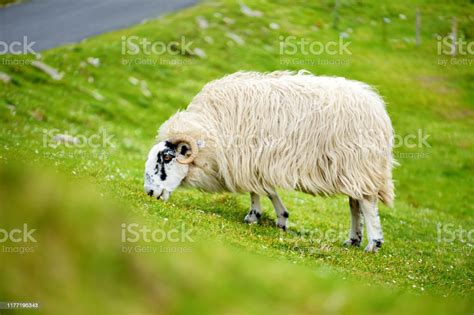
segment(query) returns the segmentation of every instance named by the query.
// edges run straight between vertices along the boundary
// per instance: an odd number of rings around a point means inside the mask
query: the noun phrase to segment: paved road
[[[26,35],[28,43],[36,42],[32,47],[36,52],[68,43],[77,42],[90,36],[125,27],[141,22],[144,18],[155,18],[164,13],[195,4],[197,0],[28,0],[23,3],[5,8],[0,8],[0,53],[3,46],[10,44],[15,41],[23,41]],[[18,46],[13,49],[17,50]]]

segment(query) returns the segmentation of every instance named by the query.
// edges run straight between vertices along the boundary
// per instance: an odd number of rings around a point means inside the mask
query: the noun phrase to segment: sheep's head
[[[189,164],[193,162],[198,152],[198,148],[195,140],[191,137],[185,135],[177,136],[165,141],[160,142],[153,146],[149,153],[145,166],[145,180],[144,187],[145,191],[149,196],[156,197],[157,199],[161,198],[166,201],[170,195],[180,184],[187,174],[189,169]]]

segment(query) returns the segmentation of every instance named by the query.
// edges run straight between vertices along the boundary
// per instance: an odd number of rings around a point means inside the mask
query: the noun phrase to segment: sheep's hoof
[[[287,229],[286,224],[277,222],[276,225],[276,226],[284,231],[288,230]]]
[[[248,214],[245,216],[244,221],[245,223],[249,224],[253,224],[257,223],[260,217],[260,213],[259,213],[254,210],[250,210]]]
[[[358,239],[351,238],[347,240],[343,243],[343,246],[348,247],[360,247],[361,243],[361,241],[362,240]]]
[[[372,253],[376,253],[381,248],[383,243],[383,239],[380,239],[376,240],[369,240],[369,242],[365,249],[365,252]]]

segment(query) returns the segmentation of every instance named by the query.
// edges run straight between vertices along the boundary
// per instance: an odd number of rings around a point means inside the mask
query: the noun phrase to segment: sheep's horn
[[[193,161],[196,157],[198,153],[198,148],[196,140],[191,137],[192,136],[184,135],[179,135],[172,137],[169,141],[172,143],[176,144],[183,143],[183,142],[189,145],[191,149],[191,155],[188,157],[184,159],[177,159],[179,163],[184,164],[189,164],[193,162]]]

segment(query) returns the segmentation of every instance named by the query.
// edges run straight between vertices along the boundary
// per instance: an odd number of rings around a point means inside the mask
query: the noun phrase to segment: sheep
[[[378,199],[392,208],[394,197],[394,187],[392,179],[392,168],[397,164],[392,155],[393,129],[382,98],[370,87],[363,83],[338,77],[316,76],[303,70],[298,72],[282,71],[268,73],[238,72],[208,83],[194,98],[186,110],[177,112],[159,128],[157,142],[149,152],[145,168],[145,192],[154,197],[167,200],[172,192],[182,183],[211,192],[229,191],[237,193],[250,192],[251,207],[244,219],[245,223],[256,223],[262,215],[260,195],[269,196],[277,216],[276,226],[286,231],[289,214],[276,189],[296,190],[315,195],[328,195],[343,194],[348,196],[352,222],[349,237],[343,245],[361,247],[364,218],[368,236],[367,252],[377,252],[384,242],[377,205]]]

